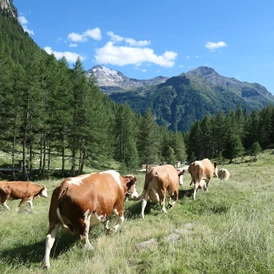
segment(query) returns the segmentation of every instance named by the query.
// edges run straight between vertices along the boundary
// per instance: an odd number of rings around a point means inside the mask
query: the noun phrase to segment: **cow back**
[[[178,191],[179,184],[178,179],[178,173],[176,169],[171,165],[165,165],[161,166],[158,166],[154,167],[146,174],[145,181],[144,190],[148,189],[149,183],[151,180],[153,182],[153,186],[154,188],[165,189],[169,188],[170,191],[173,192],[176,190]]]
[[[202,178],[205,178],[209,180],[215,175],[217,167],[216,168],[217,164],[215,164],[213,165],[209,159],[206,158],[200,161],[195,161],[192,163],[190,165],[188,169],[189,173],[191,174],[192,180],[193,182],[197,181],[198,182],[202,180]]]

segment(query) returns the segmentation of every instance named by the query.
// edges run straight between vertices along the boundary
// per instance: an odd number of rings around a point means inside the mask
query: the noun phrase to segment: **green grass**
[[[196,201],[191,200],[190,174],[184,174],[184,185],[180,187],[180,200],[166,215],[160,211],[160,206],[150,203],[144,219],[140,219],[141,203],[132,201],[125,202],[125,220],[118,232],[113,235],[105,235],[103,225],[99,225],[90,230],[90,240],[96,251],[91,253],[80,245],[76,237],[63,233],[60,229],[51,253],[51,267],[49,271],[43,270],[41,264],[44,254],[45,239],[48,228],[48,211],[51,193],[61,180],[39,181],[48,186],[49,198],[34,199],[34,213],[15,212],[19,201],[8,201],[8,205],[12,208],[11,213],[0,207],[0,273],[107,273],[185,273],[189,274],[202,273],[274,273],[274,235],[273,231],[274,223],[274,157],[270,151],[266,151],[257,157],[257,161],[249,161],[249,159],[237,159],[236,164],[224,165],[220,166],[228,169],[231,174],[229,181],[223,182],[215,177],[209,185],[209,192],[198,191]],[[136,244],[154,238],[157,243],[146,248],[136,248]],[[144,174],[137,174],[138,191],[142,191],[144,180]],[[180,236],[179,240],[170,241],[166,238],[174,232]]]

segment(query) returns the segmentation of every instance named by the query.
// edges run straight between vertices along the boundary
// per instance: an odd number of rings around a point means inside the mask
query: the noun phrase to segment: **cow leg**
[[[195,182],[194,187],[193,200],[197,199],[196,198],[196,195],[198,188],[199,183],[197,182]]]
[[[178,199],[178,193],[176,190],[173,194],[173,195],[170,196],[169,201],[169,205],[168,203],[169,208],[172,208],[176,203]],[[173,200],[173,201],[170,200],[174,199]]]
[[[6,200],[2,205],[8,210],[10,210],[9,206],[6,204]]]
[[[19,204],[18,209],[20,209],[24,203],[25,203],[28,198],[23,198]]]
[[[84,242],[84,245],[87,249],[91,251],[95,249],[94,248],[91,244],[89,240],[88,236],[90,225],[91,214],[89,210],[87,210],[84,214],[84,218],[82,226],[84,228],[82,232],[80,234],[80,239],[83,244]]]
[[[145,193],[142,200],[142,205],[140,217],[143,218],[144,218],[144,214],[145,208],[147,204],[148,197],[148,193]]]
[[[208,191],[208,187],[210,180],[205,180],[206,182],[205,186],[206,190],[207,193]]]
[[[165,197],[162,199],[161,199],[160,203],[162,207],[162,211],[165,213],[167,213],[167,211],[165,207]]]
[[[44,268],[49,269],[50,265],[50,254],[53,244],[54,244],[56,235],[60,226],[59,222],[57,225],[56,223],[50,231],[49,229],[49,232],[46,238],[45,249],[45,253],[43,263],[43,267],[46,267]]]
[[[166,191],[165,189],[160,191],[159,192],[160,200],[160,204],[162,207],[162,211],[165,213],[167,213],[165,206],[165,199],[166,195]]]
[[[123,209],[120,209],[118,212],[117,216],[118,218],[116,225],[112,228],[113,232],[116,232],[120,226],[123,222],[124,220]]]
[[[30,207],[33,211],[33,204],[32,199],[28,199],[30,200],[27,200],[27,202],[30,206]]]

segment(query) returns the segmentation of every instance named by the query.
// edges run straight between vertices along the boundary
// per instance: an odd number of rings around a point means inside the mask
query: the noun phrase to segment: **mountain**
[[[18,18],[18,16],[16,8],[13,5],[11,0],[11,4],[9,0],[0,0],[0,11],[3,11],[9,14],[13,17]]]
[[[220,75],[212,68],[202,66],[188,72],[169,78],[165,77],[161,78],[162,82],[153,84],[158,77],[148,80],[139,80],[129,79],[119,72],[110,69],[111,74],[103,73],[103,77],[99,76],[95,67],[93,68],[94,74],[98,84],[102,91],[107,93],[116,103],[128,103],[134,111],[143,114],[149,107],[154,114],[158,124],[173,130],[188,131],[195,120],[202,120],[207,113],[214,115],[221,109],[225,114],[229,110],[235,110],[240,106],[243,110],[245,109],[250,112],[256,108],[260,109],[270,104],[274,104],[274,96],[264,87],[257,83],[249,83],[226,77]],[[108,71],[106,67],[102,67],[104,71]],[[124,84],[128,81],[130,85]],[[115,76],[118,80],[114,81]],[[106,82],[108,84],[106,91]]]
[[[95,66],[86,72],[88,76],[94,74],[98,85],[103,92],[109,95],[113,93],[122,92],[133,89],[138,88],[144,88],[163,83],[169,78],[161,76],[152,79],[146,80],[139,80],[127,77],[119,71],[113,70],[104,66],[99,66]]]

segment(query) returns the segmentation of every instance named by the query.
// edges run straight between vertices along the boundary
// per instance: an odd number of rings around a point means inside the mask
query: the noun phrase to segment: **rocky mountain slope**
[[[256,108],[260,109],[270,104],[274,104],[274,97],[266,88],[259,84],[253,83],[242,82],[233,78],[224,77],[220,75],[212,68],[202,66],[188,72],[169,78],[160,78],[162,82],[154,84],[158,77],[151,80],[136,80],[130,79],[129,85],[121,73],[111,70],[104,74],[103,81],[100,75],[94,69],[94,73],[98,84],[102,91],[107,93],[116,103],[127,103],[138,113],[144,114],[149,107],[154,114],[158,123],[170,129],[184,131],[189,130],[192,124],[196,120],[202,120],[206,113],[214,115],[221,109],[225,113],[229,110],[236,110],[239,105],[242,109],[246,109],[250,112]],[[103,71],[108,71],[105,67]],[[114,81],[115,77],[119,80]],[[108,84],[106,91],[106,83]]]
[[[139,80],[127,77],[119,71],[113,70],[104,66],[100,66],[98,65],[87,71],[87,76],[94,74],[98,85],[103,92],[110,95],[111,93],[118,92],[124,92],[127,90],[138,88],[143,88],[158,84],[163,83],[169,78],[161,76],[152,79],[146,80]]]

